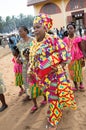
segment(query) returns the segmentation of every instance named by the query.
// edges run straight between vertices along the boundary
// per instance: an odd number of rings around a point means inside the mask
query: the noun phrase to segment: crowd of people
[[[20,87],[19,96],[20,96],[25,93],[26,93],[26,97],[22,100],[25,101],[23,102],[32,100],[33,101],[33,105],[31,109],[31,113],[33,113],[38,109],[37,98],[37,97],[41,95],[45,98],[41,101],[41,105],[46,105],[47,103],[49,104],[47,114],[48,130],[56,130],[57,127],[60,120],[62,116],[63,110],[66,108],[70,108],[74,110],[78,109],[77,108],[76,102],[74,98],[74,94],[73,91],[82,90],[84,90],[83,81],[82,71],[82,67],[85,66],[86,48],[85,43],[86,45],[86,29],[83,37],[78,36],[80,37],[75,36],[75,32],[74,34],[76,28],[74,23],[72,22],[67,25],[67,32],[63,37],[63,28],[61,28],[60,32],[60,36],[57,29],[56,29],[58,36],[54,35],[54,34],[49,32],[53,25],[53,21],[48,15],[44,14],[38,14],[34,19],[33,23],[34,33],[35,37],[33,38],[28,35],[28,29],[24,26],[19,27],[19,35],[21,38],[18,42],[17,44],[15,40],[14,41],[14,46],[9,46],[11,49],[13,56],[12,60],[14,68],[15,78],[15,85]],[[1,79],[1,76],[0,78],[0,99],[2,103],[2,105],[0,109],[0,113],[1,112],[7,108],[8,106],[5,101],[4,93],[6,89],[5,90],[4,84]],[[66,66],[68,67],[69,73],[72,80],[74,84],[74,87],[72,87],[69,76],[66,70]],[[14,39],[13,36],[10,41]],[[79,87],[78,85],[79,82]]]

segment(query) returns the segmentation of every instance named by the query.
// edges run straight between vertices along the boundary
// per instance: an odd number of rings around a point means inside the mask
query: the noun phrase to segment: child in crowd
[[[19,96],[21,96],[25,91],[22,86],[23,84],[22,71],[22,61],[18,59],[21,59],[19,50],[16,45],[15,47],[14,45],[12,52],[12,53],[14,57],[13,56],[12,61],[14,64],[14,68],[15,78],[15,82],[16,86],[19,86],[20,88]]]
[[[41,103],[41,105],[46,105],[47,101],[46,102],[46,97],[43,93],[42,91],[38,86],[36,82],[37,78],[36,80],[36,77],[33,72],[32,72],[28,74],[27,77],[27,81],[29,86],[30,92],[30,94],[28,89],[29,96],[30,95],[32,100],[33,100],[34,105],[31,110],[31,113],[35,112],[38,108],[36,98],[41,95],[45,96],[44,97],[44,99]],[[29,48],[27,48],[23,51],[23,55],[28,62],[28,64],[27,68],[29,71]]]
[[[2,104],[2,106],[0,108],[0,112],[4,111],[8,106],[6,103],[4,93],[6,90],[5,85],[4,85],[2,80],[0,76],[0,100]]]

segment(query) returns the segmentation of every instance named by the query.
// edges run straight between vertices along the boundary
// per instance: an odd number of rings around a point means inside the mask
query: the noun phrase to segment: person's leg
[[[56,126],[54,127],[49,127],[49,129],[47,130],[56,130],[57,127]]]
[[[78,84],[76,83],[80,82],[81,78],[81,61],[80,60],[76,60],[74,63],[73,69],[74,71],[74,79],[73,77],[74,86],[73,90],[76,91],[78,90]]]
[[[36,98],[33,98],[33,102],[35,107],[37,107],[37,103]]]
[[[19,86],[21,90],[22,92],[24,90],[22,86],[21,85]]]
[[[80,87],[79,85],[80,90],[84,90],[84,87],[82,82],[80,82]]]
[[[60,107],[59,106],[59,102],[57,101],[51,101],[50,100],[48,109],[47,114],[47,120],[48,126],[48,130],[56,130],[57,126],[57,125],[59,122],[62,116],[62,111]]]
[[[25,91],[21,85],[18,87],[20,87],[19,96],[20,96],[25,93]]]
[[[77,82],[74,81],[75,88],[78,89],[78,85]]]
[[[72,87],[73,92],[74,91],[77,91],[78,89],[78,87],[77,82],[73,81],[74,83],[74,87]]]
[[[46,99],[46,95],[42,95],[44,96],[44,101],[48,100]]]
[[[42,104],[40,105],[46,105],[47,103],[46,95],[44,93],[43,96],[44,97],[43,101],[39,102]]]
[[[80,61],[80,73],[79,77],[80,87],[79,85],[80,90],[83,90],[84,88],[83,84],[83,80],[82,67],[82,58]]]
[[[24,87],[26,94],[25,98],[23,100],[24,102],[32,100],[31,99],[29,95],[28,94],[29,83],[28,85],[27,81],[27,65],[25,66],[24,64],[23,68],[23,72],[22,73],[23,77],[23,81]]]
[[[36,98],[31,99],[33,100],[33,104],[35,105],[31,108],[31,113],[34,113],[38,108]]]
[[[0,108],[0,112],[7,108],[8,107],[6,103],[4,94],[0,94],[0,100],[2,104],[2,107]]]
[[[4,94],[0,94],[0,98],[2,105],[6,105],[5,98]]]

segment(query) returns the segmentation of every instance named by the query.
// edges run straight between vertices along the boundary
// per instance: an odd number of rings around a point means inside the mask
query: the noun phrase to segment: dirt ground
[[[19,88],[14,86],[14,80],[13,65],[11,61],[12,57],[12,56],[8,47],[4,48],[4,49],[0,47],[0,73],[4,74],[3,75],[3,77],[7,90],[5,94],[7,105],[8,103],[8,108],[4,111],[0,113],[0,130],[47,130],[45,126],[46,126],[47,121],[46,117],[46,113],[48,105],[47,104],[44,108],[40,107],[40,102],[42,99],[42,97],[40,97],[37,99],[39,107],[39,108],[34,114],[30,114],[30,110],[33,104],[32,101],[26,102],[28,103],[23,103],[22,101],[25,96],[26,95],[24,95],[20,97],[18,96],[19,90]],[[63,116],[58,126],[57,130],[86,130],[86,91],[82,92],[78,91],[79,92],[74,93],[78,108],[76,111],[69,110],[65,110],[63,113]],[[85,83],[86,85],[86,69],[85,66],[83,69],[84,85],[86,88]],[[8,53],[9,51],[9,55]]]

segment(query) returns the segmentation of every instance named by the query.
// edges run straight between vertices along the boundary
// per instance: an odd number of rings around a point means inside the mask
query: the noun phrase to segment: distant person
[[[68,36],[68,31],[66,30],[63,35],[63,38]]]
[[[20,37],[19,35],[16,36],[17,42],[18,43],[19,42],[21,38]]]
[[[56,28],[56,32],[57,36],[59,36],[59,32],[58,28]]]
[[[86,40],[86,27],[84,30],[84,34],[82,38]]]
[[[59,36],[62,40],[63,39],[64,31],[62,27],[61,27],[59,32]]]
[[[0,45],[2,45],[2,38],[4,37],[0,36]]]
[[[48,34],[53,35],[54,35],[54,33],[51,29],[50,31],[49,29]]]
[[[9,40],[8,45],[11,50],[12,50],[15,45],[16,47],[17,41],[16,37],[17,36],[13,35],[9,37]]]
[[[86,57],[86,27],[84,30],[84,35],[82,37],[82,41],[79,47],[80,47],[80,48],[83,53],[85,59]]]
[[[5,100],[4,92],[6,91],[5,85],[4,84],[1,78],[1,74],[0,77],[0,100],[2,104],[2,106],[0,108],[0,112],[4,111],[8,106]]]
[[[79,27],[79,33],[81,37],[82,35],[82,29],[83,28]]]

